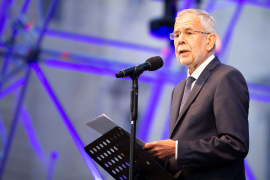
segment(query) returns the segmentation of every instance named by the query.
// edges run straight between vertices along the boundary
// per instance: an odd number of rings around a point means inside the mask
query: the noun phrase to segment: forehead
[[[181,16],[182,17],[177,17],[176,20],[174,28],[174,31],[178,31],[182,29],[186,29],[189,28],[199,30],[201,29],[200,19],[198,15],[190,13],[187,13]]]

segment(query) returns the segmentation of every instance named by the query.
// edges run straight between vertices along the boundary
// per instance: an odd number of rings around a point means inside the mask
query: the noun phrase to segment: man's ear
[[[207,40],[206,49],[207,51],[211,51],[213,48],[216,41],[216,37],[217,38],[215,34],[212,33],[208,35]]]

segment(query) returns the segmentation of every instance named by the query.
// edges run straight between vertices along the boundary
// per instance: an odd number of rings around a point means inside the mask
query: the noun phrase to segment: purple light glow
[[[256,180],[256,179],[253,174],[251,169],[247,162],[246,158],[244,161],[245,169],[245,173],[246,175],[248,180]]]
[[[93,44],[99,46],[105,46],[105,45],[119,48],[124,49],[130,49],[135,50],[146,51],[156,53],[160,53],[161,49],[162,48],[157,48],[148,46],[135,44],[131,43],[113,40],[112,40],[101,38],[90,36],[72,33],[61,31],[47,29],[45,32],[45,35],[48,36],[57,38],[68,39],[73,41],[77,41],[79,42]]]
[[[71,62],[52,60],[43,60],[42,62],[48,67],[61,69],[80,72],[83,73],[87,73],[104,76],[115,77],[115,73],[119,70],[132,66],[132,64],[117,62],[100,58],[87,56],[71,53],[69,57],[79,62],[84,64],[82,64]],[[152,76],[149,77],[147,71],[140,77],[139,81],[147,83],[158,83],[162,77],[165,83],[176,85],[180,81],[178,80],[186,77],[186,73],[179,72],[175,73],[164,70],[166,68],[170,65],[171,60],[167,61],[167,59],[162,69],[151,73]],[[248,83],[248,88],[252,91],[270,92],[270,87],[268,86],[257,84],[252,83]],[[42,52],[47,54],[51,54],[54,56],[60,56],[61,53],[57,51],[46,50]],[[173,56],[173,53],[168,53],[168,56]],[[130,80],[130,78],[123,78],[127,80]],[[160,76],[161,78],[155,78]],[[155,75],[152,74],[155,73]]]
[[[110,67],[110,69],[114,69],[115,71],[121,69],[127,68],[128,67],[132,65],[128,63],[118,62],[116,61],[118,60],[111,59],[107,59],[99,57],[92,56],[79,54],[80,53],[68,52],[68,60],[74,63],[83,64],[94,66],[103,67]],[[49,56],[53,59],[59,59],[62,55],[63,52],[53,50],[49,49],[43,49],[41,53]]]
[[[44,36],[44,33],[47,28],[48,25],[54,12],[58,2],[58,0],[52,0],[50,4],[49,9],[48,9],[46,17],[40,32],[38,33],[40,33],[36,43],[37,48],[39,46]]]
[[[270,95],[259,94],[251,92],[249,92],[250,96],[250,98],[251,100],[265,103],[270,103]]]
[[[154,116],[156,112],[159,102],[162,96],[162,94],[166,80],[163,76],[159,75],[157,76],[156,77],[157,83],[152,85],[150,96],[147,104],[142,118],[140,122],[141,122],[139,126],[138,133],[138,137],[144,141],[148,142],[150,137],[150,127],[152,127],[152,124],[154,120]],[[173,53],[168,53],[167,57],[165,59],[164,63],[165,67],[167,67],[171,64],[171,60],[174,55]]]
[[[31,70],[29,66],[26,75],[26,80],[25,84],[21,90],[19,99],[17,104],[16,107],[14,115],[11,126],[10,127],[8,138],[5,148],[4,152],[0,169],[0,179],[2,179],[2,175],[3,176],[6,164],[10,150],[13,140],[16,130],[18,122],[19,112],[24,99],[26,93],[27,87],[30,77]]]
[[[210,1],[212,0],[208,1],[208,3],[205,9],[205,11],[209,13],[210,15],[212,11],[213,11],[214,7],[216,1]]]
[[[38,16],[39,25],[41,26],[43,21],[43,1],[42,0],[38,0],[37,2]]]
[[[8,69],[8,64],[9,62],[7,57],[5,57],[4,60],[1,72],[1,76],[5,76],[3,75],[5,74],[7,69]],[[0,89],[2,89],[2,83],[0,83]]]
[[[100,38],[70,33],[51,30],[47,30],[45,35],[67,39],[74,40],[85,43],[89,43],[100,46],[105,45],[120,48],[132,49],[133,50],[148,51],[156,53],[160,53],[160,49],[151,47],[118,41],[108,40]],[[48,94],[55,106],[75,143],[83,158],[94,177],[96,179],[92,171],[99,173],[96,169],[96,167],[92,168],[93,162],[89,156],[82,154],[85,154],[82,143],[80,139],[56,97],[40,68],[36,64],[32,66]],[[162,73],[158,73],[154,76],[142,76],[140,79],[141,82],[150,83],[157,83],[153,85],[157,87],[157,91],[155,95],[151,96],[149,100],[155,100],[155,104],[150,106],[148,110],[154,111],[143,116],[144,118],[149,117],[146,122],[149,123],[143,128],[148,129],[151,125],[154,113],[156,109],[163,86],[168,82],[175,85],[178,82],[174,79],[179,79],[179,77],[175,78],[174,74],[165,73],[166,76],[162,76]],[[46,66],[62,69],[107,76],[115,78],[114,74],[116,71],[109,66],[97,67],[89,65],[62,62],[58,61],[59,62],[49,62]],[[35,140],[35,135],[30,123],[30,118],[25,109],[21,106],[20,110],[21,116],[30,141],[34,149],[35,144],[31,138]],[[232,35],[235,24],[234,19],[236,12],[233,16],[224,38],[228,42],[224,42],[225,46],[224,50],[220,56],[222,57],[226,50]],[[48,169],[47,180],[53,179],[53,174],[58,154],[57,152],[52,152],[50,162]],[[5,89],[0,94],[0,100],[8,94],[14,91],[22,85],[23,85],[25,81],[20,85],[18,85],[23,82],[16,82]],[[250,94],[252,100],[261,101],[261,102],[270,103],[270,96],[254,93]],[[269,87],[259,85],[249,84],[249,89],[254,90],[258,90],[264,92],[269,92]],[[249,180],[255,180],[255,179],[250,168],[245,159],[246,173]],[[5,24],[5,17],[1,15],[6,11],[0,11],[0,38]],[[21,13],[25,13],[31,0],[25,0]],[[193,0],[188,0],[185,4],[185,8],[191,7]],[[3,0],[2,5],[6,2],[10,2],[13,0]],[[43,36],[39,36],[38,45],[43,37]],[[258,3],[254,1],[248,0],[249,3]],[[180,77],[182,78],[186,75],[180,73]],[[100,175],[97,175],[97,179],[102,179]],[[46,21],[45,21],[43,30],[46,28]],[[39,34],[43,34],[44,31],[41,30]],[[237,17],[236,20],[240,17],[240,12]],[[149,136],[145,133],[145,139]],[[1,118],[0,120],[0,131],[1,129]],[[16,35],[16,31],[12,34]],[[49,12],[52,14],[53,10]],[[266,7],[268,6],[264,5],[262,6]],[[164,132],[164,135],[168,132]],[[35,143],[38,143],[37,139]],[[42,151],[40,147],[38,149]],[[129,80],[129,78],[124,78]],[[38,154],[41,156],[40,152]],[[56,2],[57,0],[52,1]],[[270,7],[269,3],[268,8]],[[233,1],[239,2],[235,0]],[[212,10],[213,6],[211,6]]]
[[[7,138],[5,128],[3,121],[1,111],[0,113],[0,134],[3,147],[5,147],[5,146],[7,143]],[[1,156],[0,158],[1,160]]]
[[[52,101],[55,107],[62,119],[73,140],[79,151],[89,169],[93,176],[95,180],[102,180],[102,178],[93,161],[86,153],[84,150],[84,146],[75,129],[68,117],[57,98],[54,93],[52,89],[42,71],[38,65],[38,64],[34,62],[31,65],[41,83],[46,91],[48,95]]]
[[[169,128],[170,114],[170,109],[169,107],[168,111],[167,115],[168,113],[167,118],[165,122],[163,132],[161,138],[161,140],[164,140],[169,138]]]
[[[115,78],[115,73],[119,71],[122,68],[117,68],[117,63],[115,61],[114,65],[116,68],[112,69],[108,66],[101,66],[97,67],[90,65],[81,64],[68,62],[52,60],[46,60],[42,61],[44,65],[48,66],[48,67],[61,69],[79,72],[84,73],[88,73],[102,76],[106,76]],[[184,77],[184,73],[170,73],[163,71],[164,72],[158,71],[154,72],[149,72],[144,72],[140,77],[139,82],[152,83],[158,83],[162,80],[166,82],[167,83],[177,84],[179,82],[175,81],[180,78]],[[122,78],[130,81],[130,77],[125,77],[127,78]],[[114,69],[118,69],[119,70],[114,70]],[[161,77],[159,78],[156,77]]]
[[[76,63],[66,62],[62,61],[46,60],[47,61],[43,61],[43,64],[49,67],[54,68],[63,69],[73,71],[77,71],[83,73],[89,73],[99,75],[107,76],[111,77],[115,77],[115,73],[117,72],[111,69],[107,66],[103,66],[97,67],[89,65],[80,64]]]
[[[148,142],[149,136],[151,132],[150,133],[149,126],[150,128],[153,122],[153,117],[155,113],[159,103],[163,89],[163,82],[158,82],[160,83],[154,84],[152,86],[150,96],[148,100],[148,102],[144,111],[143,117],[141,119],[140,124],[138,130],[137,137],[146,142]]]
[[[184,6],[183,10],[186,9],[192,8],[191,7],[194,0],[187,0],[185,5]]]
[[[22,77],[15,82],[0,92],[0,100],[1,100],[8,95],[20,87],[25,84],[25,79],[26,78]]]
[[[21,105],[20,113],[21,121],[24,127],[26,133],[29,139],[30,143],[35,151],[37,156],[41,162],[45,162],[45,156],[40,145],[36,136],[35,133],[34,129],[31,123],[31,119],[25,108],[22,106]],[[15,90],[22,85],[25,84],[25,79],[26,78],[22,77],[3,91],[2,92],[7,92],[3,95],[6,95],[10,93]],[[13,94],[15,95],[16,102],[18,101],[19,95],[18,93]],[[1,92],[0,97],[2,97],[3,94]]]
[[[25,1],[22,7],[21,11],[21,15],[23,15],[27,12],[29,5],[31,1],[32,0],[25,0]]]
[[[5,15],[7,7],[11,0],[3,0],[1,4],[0,13],[0,38],[2,35],[5,24],[6,20],[6,15]]]
[[[175,57],[175,53],[174,53],[175,51],[173,47],[171,46],[170,41],[167,48],[163,48],[162,51],[163,56],[166,57],[164,63],[164,68],[162,69],[168,68],[169,70],[172,64],[174,59],[173,58]]]
[[[115,74],[117,71],[115,69],[120,69],[121,66],[122,68],[122,64],[121,63],[119,68],[118,66],[117,68],[117,63],[115,61],[113,70],[110,66],[108,62],[104,62],[104,65],[97,67],[90,65],[81,64],[62,61],[50,60],[46,60],[42,61],[45,65],[49,67],[73,71],[84,73],[88,73],[102,76],[106,76],[110,77],[115,78]],[[150,72],[149,76],[147,70],[145,73],[140,76],[139,82],[149,83],[153,83],[156,84],[162,81],[163,82],[167,84],[169,84],[176,85],[181,79],[185,78],[186,74],[184,73],[166,73],[160,70],[155,72]],[[268,86],[257,84],[248,83],[248,88],[249,86],[250,91],[260,91],[256,94],[254,93],[250,93],[251,99],[257,101],[268,103],[270,103],[269,98],[269,96],[264,94],[259,94],[260,92],[263,93],[267,93],[270,91],[270,87]],[[126,77],[128,78],[124,78],[122,79],[130,80],[130,78]],[[153,73],[157,73],[154,76]],[[102,63],[101,60],[100,63]]]
[[[93,67],[98,68],[100,72],[110,71],[112,72],[108,74],[114,74],[119,71],[119,70],[134,66],[134,64],[119,62],[118,60],[112,59],[107,59],[100,57],[91,56],[87,56],[82,54],[71,52],[70,51],[68,61],[64,60],[49,60],[43,59],[40,61],[45,63],[45,65],[50,66],[53,68],[61,68],[63,63],[64,66],[67,66],[72,68],[71,66],[76,69],[75,65],[71,65],[74,64],[78,64],[81,66],[85,65],[89,67]],[[43,55],[48,56],[53,59],[60,59],[62,52],[49,49],[43,49],[42,52]],[[174,55],[175,54],[170,52],[173,51],[169,48],[165,48],[160,52],[162,52],[164,56]],[[164,67],[168,68],[168,64],[169,65],[171,61],[166,61],[166,63],[164,63],[164,66],[162,69],[151,73],[153,76],[153,73],[160,73]],[[163,69],[163,74],[172,74],[172,72],[164,71]],[[171,78],[170,82],[174,82],[173,78]],[[103,75],[103,73],[99,74],[96,75]],[[105,70],[103,70],[99,68],[103,68]],[[179,75],[179,72],[175,73]],[[67,64],[67,63],[72,63],[68,65]],[[115,77],[114,75],[112,76]]]
[[[29,5],[31,1],[32,0],[25,0],[21,9],[21,11],[20,15],[25,15],[26,11],[27,12]],[[16,37],[17,35],[17,29],[14,29],[12,33],[12,37]],[[10,48],[9,49],[9,53],[13,51],[10,51],[14,48],[12,47]],[[9,4],[12,4],[10,3],[14,0],[9,0]],[[1,27],[0,28],[0,36],[1,34]],[[6,6],[5,8],[7,8]],[[1,26],[1,23],[0,25]]]
[[[5,81],[14,76],[18,73],[24,69],[25,64],[22,64],[16,67],[10,72],[9,72],[4,75],[0,76],[0,87],[2,86]],[[7,59],[7,57],[4,58]]]
[[[1,71],[1,77],[2,77],[5,75],[8,68],[9,62],[9,60],[7,56],[4,56],[4,60],[3,65]],[[0,82],[0,91],[2,88],[3,82]],[[0,33],[0,40],[1,38],[1,31]],[[3,78],[0,78],[0,80],[1,79]]]
[[[59,155],[58,156],[58,152],[54,151],[52,151],[50,155],[50,160],[48,168],[47,176],[46,180],[51,180],[53,179],[53,175],[56,163],[57,160]]]
[[[46,160],[44,153],[38,140],[35,133],[34,128],[31,123],[31,118],[24,107],[22,106],[20,110],[21,121],[24,127],[26,133],[29,139],[30,143],[34,150],[38,158],[41,162],[45,162]]]
[[[247,5],[256,6],[261,8],[265,8],[269,9],[270,8],[270,4],[268,0],[268,3],[267,1],[263,1],[259,2],[261,1],[249,0],[229,0],[237,3],[240,1],[242,1],[242,3],[245,3]]]
[[[222,58],[221,59],[224,57],[224,53],[225,53],[232,36],[233,32],[233,31],[238,20],[240,16],[243,9],[244,4],[242,0],[239,0],[237,7],[235,10],[227,29],[222,41],[222,48],[220,52],[219,54],[218,52],[218,56]],[[227,63],[224,59],[224,61],[221,61],[226,64]]]
[[[263,85],[259,84],[251,83],[247,83],[248,87],[249,90],[252,91],[259,91],[263,93],[268,93],[269,95],[270,91],[270,86]]]

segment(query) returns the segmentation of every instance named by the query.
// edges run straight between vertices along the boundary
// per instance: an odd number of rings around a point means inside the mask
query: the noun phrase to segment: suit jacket
[[[207,180],[214,179],[232,179],[245,180],[244,159],[248,153],[249,145],[248,117],[249,101],[249,95],[247,85],[245,80],[241,73],[233,67],[221,63],[216,56],[207,66],[203,71],[197,80],[180,114],[179,111],[185,85],[185,79],[180,82],[174,89],[172,93],[169,130],[170,138],[174,140],[178,140],[178,159],[173,158],[169,159],[169,166],[171,171],[174,172],[181,170],[183,175],[188,179],[203,179]]]

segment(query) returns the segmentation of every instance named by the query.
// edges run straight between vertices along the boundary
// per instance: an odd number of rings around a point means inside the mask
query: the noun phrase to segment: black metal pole
[[[136,125],[138,110],[138,77],[133,77],[132,80],[132,90],[130,96],[131,94],[131,101],[130,106],[131,114],[130,119],[131,117],[131,128],[130,145],[130,159],[129,176],[129,180],[133,180],[134,178],[134,167],[135,149],[135,145],[136,129]]]

